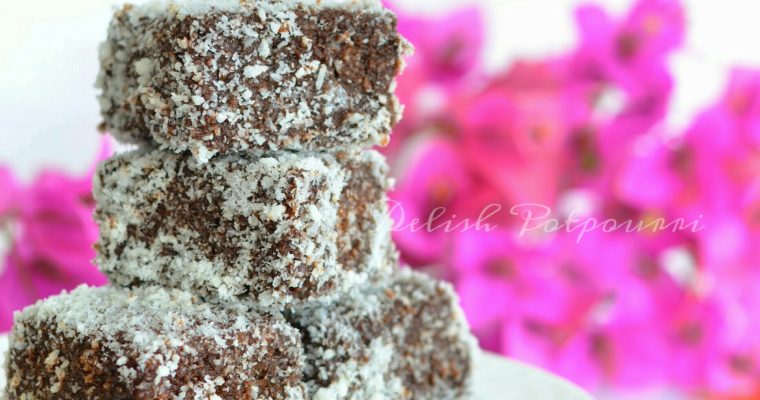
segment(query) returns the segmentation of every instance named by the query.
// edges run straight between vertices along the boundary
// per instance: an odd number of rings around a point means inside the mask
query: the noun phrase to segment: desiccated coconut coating
[[[388,258],[396,254],[390,239],[391,220],[387,213],[386,191],[390,184],[384,159],[378,152],[297,153],[277,152],[262,156],[247,153],[215,159],[212,163],[200,164],[188,155],[168,153],[154,149],[145,149],[116,156],[102,165],[96,174],[94,191],[97,204],[95,218],[100,227],[97,262],[114,283],[125,286],[148,283],[192,291],[215,300],[226,301],[252,297],[265,304],[285,304],[328,297],[364,281],[389,265]]]
[[[386,144],[393,125],[399,120],[402,110],[393,92],[395,76],[404,68],[402,58],[412,47],[396,32],[396,16],[381,6],[379,0],[352,1],[290,0],[227,0],[215,1],[189,0],[150,3],[142,6],[128,5],[116,13],[109,29],[108,38],[101,48],[100,101],[106,129],[125,142],[157,141],[165,149],[191,152],[202,163],[218,153],[223,154],[251,149],[270,150],[317,150]]]
[[[285,316],[302,332],[306,363],[304,378],[310,395],[315,400],[349,400],[400,399],[458,400],[469,397],[474,358],[478,349],[458,305],[457,298],[450,286],[419,274],[407,271],[399,271],[386,280],[352,292],[334,303],[326,304],[314,304],[298,308]]]
[[[279,316],[256,315],[245,309],[212,307],[183,292],[151,287],[129,290],[111,287],[97,288],[80,287],[71,293],[40,302],[16,315],[14,328],[10,341],[10,357],[8,365],[8,400],[77,400],[230,399],[304,399],[304,388],[301,382],[303,359],[299,333]]]

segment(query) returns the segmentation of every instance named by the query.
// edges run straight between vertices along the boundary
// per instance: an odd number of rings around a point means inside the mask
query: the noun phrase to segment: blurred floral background
[[[668,60],[682,49],[687,28],[684,8],[676,0],[639,0],[624,15],[612,15],[596,5],[579,6],[574,13],[579,40],[572,49],[552,56],[518,61],[495,73],[484,73],[480,61],[483,39],[481,12],[466,8],[432,21],[400,14],[400,29],[418,49],[398,87],[408,112],[387,152],[399,180],[393,198],[403,206],[396,219],[440,217],[425,230],[399,229],[395,236],[405,261],[415,268],[427,268],[455,283],[470,323],[485,348],[545,367],[591,389],[613,388],[623,391],[666,385],[698,398],[760,398],[760,325],[760,257],[760,71],[736,68],[722,94],[697,114],[684,130],[673,130],[665,123],[675,79]],[[461,225],[462,221],[481,221],[488,216],[488,228]],[[449,232],[445,220],[460,226]]]
[[[727,72],[725,88],[678,124],[671,124],[678,79],[672,58],[688,50],[689,7],[675,0],[637,0],[614,12],[593,3],[574,6],[571,19],[577,32],[569,48],[514,59],[501,67],[486,66],[488,33],[484,8],[464,5],[434,15],[414,13],[394,2],[386,3],[399,13],[399,29],[417,48],[397,88],[407,112],[385,152],[397,181],[391,204],[397,225],[394,235],[405,263],[453,282],[471,325],[484,348],[551,370],[606,398],[760,399],[760,183],[760,70],[739,66]],[[7,164],[0,167],[0,228],[5,260],[0,270],[0,333],[11,328],[13,310],[82,283],[98,285],[106,281],[90,263],[97,231],[91,220],[93,201],[90,194],[92,168],[81,175],[47,168],[34,179],[23,179]],[[93,164],[112,152],[105,139]]]

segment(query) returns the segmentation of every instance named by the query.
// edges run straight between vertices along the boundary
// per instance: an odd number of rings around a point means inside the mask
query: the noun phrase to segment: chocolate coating
[[[286,316],[302,333],[306,359],[305,378],[310,396],[315,399],[423,399],[452,400],[466,398],[470,395],[473,360],[477,351],[476,343],[459,308],[457,297],[450,286],[417,273],[403,270],[353,291],[333,303],[310,305],[296,309]]]
[[[100,227],[97,263],[115,284],[131,286],[147,283],[179,288],[197,293],[211,300],[232,301],[254,299],[266,304],[286,304],[329,297],[365,281],[389,265],[395,254],[390,238],[391,221],[388,215],[385,192],[390,184],[384,159],[374,152],[302,153],[277,152],[264,155],[249,154],[221,157],[208,164],[199,164],[189,156],[148,149],[116,156],[100,167],[96,175],[94,192],[97,203],[95,218]]]
[[[254,314],[246,308],[211,306],[186,293],[154,287],[131,290],[109,287],[97,289],[82,287],[73,292],[40,302],[17,315],[11,340],[8,368],[8,400],[36,399],[77,400],[230,399],[304,399],[304,392],[301,375],[303,362],[299,333],[277,315]]]
[[[335,7],[314,5],[307,1],[243,1],[229,6],[208,6],[199,11],[169,2],[162,6],[126,6],[116,14],[109,29],[109,35],[101,50],[100,99],[105,128],[121,140],[128,142],[155,142],[172,151],[189,151],[202,163],[217,154],[226,154],[248,150],[320,150],[353,147],[368,147],[387,144],[392,127],[400,118],[402,109],[393,93],[395,76],[403,69],[402,57],[411,52],[411,46],[396,32],[396,16],[381,7]]]

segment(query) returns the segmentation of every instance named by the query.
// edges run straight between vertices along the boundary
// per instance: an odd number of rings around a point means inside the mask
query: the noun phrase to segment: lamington
[[[99,288],[80,287],[71,293],[40,302],[16,315],[10,345],[8,368],[8,400],[79,400],[230,399],[305,399],[302,381],[303,353],[299,340],[300,334],[279,315],[253,315],[250,310],[207,305],[186,292],[149,287],[130,290],[111,287]]]
[[[215,155],[250,150],[317,150],[351,147],[368,147],[387,144],[392,127],[401,117],[402,109],[393,93],[396,77],[403,68],[402,57],[411,53],[411,46],[396,32],[397,18],[377,0],[188,0],[184,1],[155,1],[139,6],[127,5],[115,14],[100,52],[101,68],[97,84],[101,89],[100,101],[104,128],[123,141],[134,143],[154,141],[174,152],[189,151],[202,163]]]
[[[143,149],[120,155],[105,162],[96,173],[94,191],[97,202],[95,218],[100,228],[97,263],[115,284],[126,286],[153,284],[184,289],[201,295],[210,300],[231,301],[253,298],[264,304],[282,305],[328,298],[365,281],[393,264],[396,252],[390,239],[392,221],[388,215],[386,191],[391,183],[384,158],[375,151],[306,153],[275,152],[265,156],[250,153],[221,157],[203,165],[188,155],[168,153],[155,149]]]
[[[297,308],[286,316],[302,333],[306,357],[304,378],[310,398],[317,400],[431,399],[440,400],[456,400],[470,398],[473,361],[477,351],[476,343],[459,308],[457,297],[449,285],[407,270],[401,270],[378,282],[350,292],[336,302],[328,304],[312,304]]]

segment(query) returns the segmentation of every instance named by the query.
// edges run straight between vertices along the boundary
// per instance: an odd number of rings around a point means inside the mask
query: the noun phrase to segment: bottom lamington
[[[362,288],[357,288],[333,302],[312,303],[288,310],[285,315],[251,311],[261,306],[253,303],[223,306],[205,304],[186,292],[150,287],[134,289],[102,288],[82,288],[37,304],[16,315],[8,365],[8,400],[82,399],[87,400],[151,399],[178,400],[266,399],[363,400],[456,400],[469,398],[476,347],[450,286],[409,271],[399,271]]]
[[[8,364],[8,400],[85,399],[117,400],[122,399],[212,399],[304,399],[302,353],[299,341],[300,335],[282,317],[251,314],[247,309],[214,307],[200,303],[192,296],[182,292],[152,287],[129,290],[108,287],[96,289],[83,287],[70,293],[38,303],[17,315],[11,340]]]
[[[332,304],[315,304],[299,308],[286,316],[301,332],[306,359],[304,377],[310,397],[316,400],[373,400],[382,399],[451,400],[469,398],[473,361],[477,347],[458,305],[457,298],[450,286],[417,273],[400,271],[383,281],[362,289],[357,289]]]

